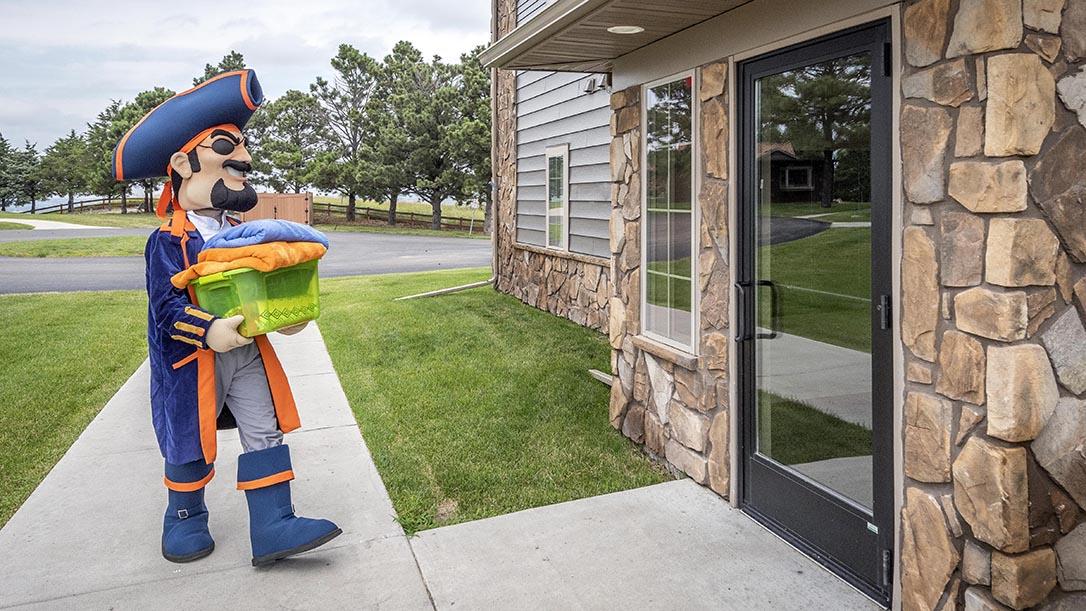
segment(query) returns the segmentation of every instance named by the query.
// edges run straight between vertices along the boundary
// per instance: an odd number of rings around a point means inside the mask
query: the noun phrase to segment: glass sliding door
[[[740,64],[740,230],[738,303],[743,440],[743,499],[746,509],[879,600],[889,600],[884,553],[892,546],[892,437],[889,227],[890,223],[890,79],[885,70],[888,51],[885,23],[841,33]]]

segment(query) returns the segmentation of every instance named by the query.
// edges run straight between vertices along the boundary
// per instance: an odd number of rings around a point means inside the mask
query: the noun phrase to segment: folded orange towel
[[[199,253],[197,263],[171,277],[171,282],[176,288],[183,289],[197,278],[239,268],[250,268],[265,272],[321,258],[327,250],[323,245],[315,242],[271,242],[255,245],[231,248],[214,248],[205,250]]]

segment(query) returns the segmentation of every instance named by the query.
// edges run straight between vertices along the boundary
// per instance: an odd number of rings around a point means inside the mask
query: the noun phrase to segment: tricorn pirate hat
[[[193,147],[204,138],[195,139],[208,129],[222,125],[234,125],[240,130],[263,101],[263,93],[254,71],[247,68],[221,74],[186,91],[176,94],[149,112],[121,138],[114,152],[112,168],[116,180],[132,180],[167,176],[170,157],[176,152]]]

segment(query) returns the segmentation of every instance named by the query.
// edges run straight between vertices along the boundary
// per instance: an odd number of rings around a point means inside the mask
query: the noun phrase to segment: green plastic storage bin
[[[320,311],[317,260],[313,260],[269,272],[262,272],[249,268],[240,268],[198,278],[192,284],[200,307],[217,316],[225,318],[239,314],[244,315],[245,320],[238,328],[239,334],[249,337],[265,334],[282,328],[317,319]]]

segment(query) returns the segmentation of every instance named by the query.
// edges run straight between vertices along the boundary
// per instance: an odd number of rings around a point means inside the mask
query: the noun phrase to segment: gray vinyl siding
[[[568,247],[571,252],[609,258],[610,178],[609,152],[610,134],[609,92],[605,91],[587,94],[583,91],[589,78],[602,79],[600,75],[525,70],[517,75],[517,209],[516,240],[521,243],[545,247],[545,148],[568,143],[569,149],[569,202]],[[530,0],[520,0],[518,6],[530,4]]]
[[[517,25],[523,23],[540,11],[554,1],[552,0],[517,0]]]

